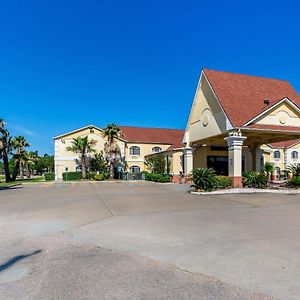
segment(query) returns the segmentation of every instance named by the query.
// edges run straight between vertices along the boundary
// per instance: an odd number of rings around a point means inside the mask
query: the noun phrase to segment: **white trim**
[[[198,80],[196,89],[192,103],[188,119],[184,134],[182,142],[183,144],[187,143],[186,138],[186,134],[190,126],[190,121],[194,105],[194,104],[196,100],[197,93],[199,89],[200,84],[202,79],[203,70],[202,68],[199,79]]]
[[[290,105],[297,111],[300,113],[300,108],[292,102],[289,98],[285,97],[271,106],[267,109],[263,111],[263,112],[256,116],[252,119],[244,124],[243,126],[247,126],[252,123],[256,120],[258,119],[269,112],[271,110],[280,105],[281,103],[286,102]]]
[[[95,129],[100,130],[98,131],[103,132],[103,129],[100,128],[94,125],[89,125],[85,126],[81,128],[74,130],[73,131],[62,134],[53,138],[54,140],[59,139],[66,136],[82,131],[86,129],[92,128]],[[121,141],[126,142],[126,140],[120,137],[117,137],[119,138],[115,138]]]
[[[204,71],[202,71],[206,80],[207,81],[209,86],[221,109],[226,118],[226,129],[227,131],[233,129],[233,126],[222,105],[221,102],[217,96],[212,86],[209,81],[209,80]]]
[[[80,158],[78,157],[57,157],[56,156],[55,161],[69,161],[80,160]]]

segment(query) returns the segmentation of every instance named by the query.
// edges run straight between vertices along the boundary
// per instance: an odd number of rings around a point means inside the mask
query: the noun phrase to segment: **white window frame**
[[[136,174],[140,173],[141,171],[140,167],[135,165],[131,166],[130,167],[130,172]],[[133,169],[132,171],[132,167],[134,169],[138,169],[138,172],[135,172]]]
[[[152,148],[152,153],[158,153],[162,151],[164,149],[160,148],[162,147],[156,146]],[[159,149],[158,151],[153,150],[156,149],[156,150]]]
[[[140,151],[141,153],[140,147],[136,146],[131,146],[129,149],[129,154],[132,156],[140,156]]]

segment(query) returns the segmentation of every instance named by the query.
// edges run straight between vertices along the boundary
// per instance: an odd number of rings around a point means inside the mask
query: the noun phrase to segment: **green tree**
[[[23,178],[24,176],[24,170],[26,163],[26,159],[27,159],[26,155],[26,151],[25,149],[31,145],[26,141],[26,140],[24,136],[18,136],[13,139],[13,147],[16,151],[14,155],[13,153],[13,156],[16,162],[16,168],[13,174],[12,181],[16,180],[16,179],[18,172],[20,173],[20,177]]]
[[[72,146],[67,146],[67,151],[71,151],[75,153],[79,153],[80,155],[81,164],[82,172],[82,178],[85,179],[87,178],[87,154],[90,153],[97,151],[92,147],[96,144],[96,140],[91,140],[89,141],[87,136],[85,137],[80,137],[74,138],[72,142]]]
[[[13,149],[13,142],[12,138],[9,133],[9,132],[5,127],[5,121],[2,119],[0,119],[0,157],[3,161],[3,167],[4,169],[6,182],[11,182],[12,180],[10,171],[9,166],[9,156],[11,153]]]
[[[90,159],[90,170],[94,172],[106,173],[108,170],[108,165],[106,160],[104,157],[103,151],[99,152],[101,153],[96,153],[94,157]]]
[[[108,124],[103,133],[104,137],[106,137],[108,141],[105,143],[104,147],[105,157],[108,163],[109,169],[110,178],[114,178],[115,172],[115,167],[118,163],[122,163],[122,160],[120,148],[116,142],[116,139],[119,137],[120,133],[120,128],[116,126],[118,125],[112,124]]]
[[[263,170],[266,174],[268,179],[268,183],[269,182],[271,178],[270,178],[272,173],[274,172],[274,166],[273,164],[269,162],[265,162],[263,169]]]
[[[147,157],[146,156],[145,162],[146,166],[150,169],[152,173],[159,174],[165,174],[166,172],[166,161],[165,157],[161,154],[154,154],[156,155],[151,155]]]
[[[38,160],[38,155],[37,151],[30,151],[25,153],[25,157],[27,178],[30,178],[33,173],[34,166],[35,164]]]

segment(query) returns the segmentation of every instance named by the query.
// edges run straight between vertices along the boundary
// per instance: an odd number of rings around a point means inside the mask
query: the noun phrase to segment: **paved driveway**
[[[273,195],[269,194],[201,196],[187,194],[188,186],[146,183],[101,183],[29,185],[0,191],[0,299],[269,299],[273,297],[283,299],[300,299],[300,198],[296,195]]]

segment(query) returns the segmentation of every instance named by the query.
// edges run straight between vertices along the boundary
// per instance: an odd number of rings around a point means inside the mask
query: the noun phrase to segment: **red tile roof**
[[[121,137],[125,139],[128,142],[153,143],[151,144],[165,144],[170,145],[174,148],[178,147],[179,148],[183,146],[182,143],[184,132],[184,130],[173,129],[151,128],[136,127],[126,126],[118,126],[121,130]]]
[[[219,71],[204,69],[204,72],[208,80],[220,102],[226,114],[234,127],[239,127],[246,123],[283,98],[287,97],[300,107],[300,97],[290,83],[286,81],[266,78],[246,75],[237,74]],[[268,106],[264,103],[264,99],[269,99],[270,102]]]
[[[242,128],[248,129],[246,128],[248,128],[264,130],[278,131],[285,132],[283,131],[290,132],[295,132],[300,134],[300,127],[292,126],[274,125],[256,124],[253,124],[249,125]]]
[[[300,143],[300,140],[292,140],[288,141],[274,143],[269,144],[274,148],[288,148],[296,144]]]

